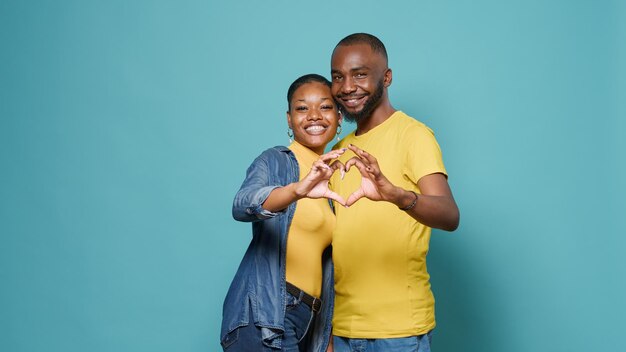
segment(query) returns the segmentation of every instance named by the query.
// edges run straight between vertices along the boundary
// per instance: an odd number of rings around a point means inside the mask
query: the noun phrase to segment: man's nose
[[[341,89],[342,93],[347,94],[354,92],[356,89],[356,88],[352,79],[353,78],[347,77],[343,80],[341,87]]]

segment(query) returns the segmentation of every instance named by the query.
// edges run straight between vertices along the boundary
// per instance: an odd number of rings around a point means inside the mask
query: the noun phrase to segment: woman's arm
[[[247,222],[258,221],[276,216],[277,214],[264,209],[262,205],[275,188],[281,187],[281,185],[269,185],[270,170],[268,164],[269,152],[265,152],[255,159],[247,170],[245,179],[235,196],[232,207],[232,214],[235,220]]]
[[[298,200],[306,197],[315,199],[318,198],[328,198],[336,201],[343,205],[345,202],[343,198],[328,188],[328,182],[335,170],[344,168],[342,163],[336,162],[331,165],[328,164],[330,161],[337,158],[344,153],[345,149],[335,150],[320,156],[318,160],[314,162],[309,173],[300,181],[289,184],[285,186],[273,189],[263,204],[263,208],[272,212],[277,212],[283,210],[290,204]]]
[[[247,170],[246,178],[235,197],[232,210],[233,216],[236,220],[247,222],[263,220],[277,215],[292,203],[304,197],[315,198],[327,198],[335,200],[341,204],[345,204],[343,198],[328,188],[328,181],[335,170],[339,169],[343,170],[344,166],[340,162],[336,161],[330,165],[327,163],[343,154],[344,150],[335,150],[321,156],[312,166],[311,170],[303,180],[282,186],[269,184],[269,176],[270,172],[265,153],[257,158]]]

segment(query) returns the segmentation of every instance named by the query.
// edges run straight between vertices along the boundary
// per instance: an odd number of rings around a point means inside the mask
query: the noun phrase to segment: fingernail
[[[345,175],[345,171],[344,170],[340,170],[341,178],[343,180]]]

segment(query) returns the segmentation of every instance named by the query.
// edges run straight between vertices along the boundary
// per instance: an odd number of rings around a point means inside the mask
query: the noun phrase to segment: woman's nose
[[[312,109],[307,116],[308,119],[311,120],[316,120],[321,119],[321,115],[316,109]]]

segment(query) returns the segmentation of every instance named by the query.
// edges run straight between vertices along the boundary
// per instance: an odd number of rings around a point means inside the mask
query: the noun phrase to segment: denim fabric
[[[306,352],[310,341],[311,334],[308,334],[310,331],[311,324],[315,318],[315,314],[310,306],[302,302],[302,297],[295,297],[288,293],[288,298],[285,316],[285,331],[282,343],[282,351],[291,352]]]
[[[279,350],[286,352],[306,352],[310,342],[311,332],[311,324],[315,318],[315,315],[310,307],[301,301],[301,297],[296,297],[287,293],[285,320],[285,331],[282,340],[282,345],[280,349],[273,348],[265,345],[262,340],[262,332],[260,328],[252,324],[236,329],[228,335],[229,344],[224,347],[224,352],[275,352]]]
[[[372,339],[347,338],[336,336],[333,337],[334,352],[386,352],[390,351],[399,352],[431,352],[432,331],[423,335],[398,338]]]
[[[224,301],[221,331],[221,340],[223,348],[236,343],[239,328],[253,324],[260,329],[263,345],[281,349],[285,325],[285,304],[287,297],[285,282],[285,268],[287,233],[295,211],[296,203],[292,203],[285,210],[275,213],[265,210],[261,206],[273,189],[299,180],[299,168],[294,154],[287,147],[274,147],[263,152],[248,168],[245,179],[233,202],[232,214],[237,221],[252,222],[252,240],[242,260]],[[322,307],[314,324],[309,351],[324,352],[330,336],[333,304],[333,275],[331,257],[331,248],[324,251],[323,264]]]

